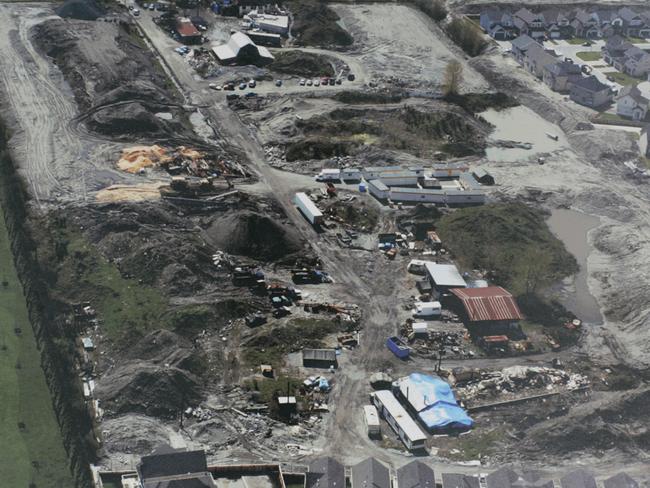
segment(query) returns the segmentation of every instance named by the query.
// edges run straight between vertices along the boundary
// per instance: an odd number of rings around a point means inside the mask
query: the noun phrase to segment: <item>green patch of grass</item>
[[[464,269],[486,269],[494,282],[508,288],[515,295],[539,289],[577,271],[578,267],[574,257],[566,250],[562,242],[553,235],[547,225],[543,214],[538,210],[519,203],[500,203],[480,207],[462,208],[440,218],[437,223],[437,230],[446,246]]]
[[[505,433],[503,429],[499,428],[483,433],[473,432],[459,437],[455,440],[449,442],[449,449],[441,450],[438,454],[454,461],[466,461],[477,460],[484,456],[489,456],[496,452],[497,445],[503,438]],[[451,452],[455,449],[459,452]]]
[[[596,51],[582,51],[584,52],[580,52],[576,53],[576,56],[584,61],[590,62],[591,61],[597,61],[601,59],[602,59],[602,55],[600,52]]]
[[[244,385],[250,390],[258,391],[260,400],[265,403],[272,403],[276,394],[282,396],[287,395],[287,391],[293,396],[298,396],[300,388],[302,387],[302,380],[298,378],[286,376],[281,376],[272,379],[270,378],[247,380]]]
[[[75,301],[89,301],[97,311],[102,323],[102,332],[110,339],[121,343],[144,335],[149,331],[168,326],[163,316],[167,308],[167,301],[158,290],[150,286],[140,284],[137,280],[123,277],[117,267],[106,259],[79,233],[63,227],[58,236],[58,246],[63,247],[56,288],[58,292]]]
[[[628,85],[634,85],[640,83],[642,80],[633,77],[624,73],[616,71],[603,73],[608,77],[612,77],[614,82],[618,83],[625,86]]]
[[[15,269],[2,214],[0,214],[3,223],[0,230],[0,260],[2,264],[0,278],[6,285],[0,286],[0,470],[2,474],[2,486],[12,487],[43,486],[74,486],[68,468],[68,461],[57,421],[53,410],[49,391],[40,362],[40,352],[37,348],[31,325],[28,318],[25,300]],[[19,428],[19,422],[24,423],[24,429]],[[16,327],[21,330],[20,334],[15,334]]]
[[[566,42],[573,45],[580,45],[588,41],[584,38],[573,38],[571,39],[567,39]]]
[[[644,156],[640,156],[639,160],[641,164],[642,165],[646,167],[648,169],[650,169],[650,158]]]
[[[609,112],[603,112],[598,114],[598,116],[594,118],[594,121],[599,122],[628,122],[629,120],[617,114]]]
[[[633,44],[644,44],[648,43],[648,39],[636,37],[626,37],[627,41]]]

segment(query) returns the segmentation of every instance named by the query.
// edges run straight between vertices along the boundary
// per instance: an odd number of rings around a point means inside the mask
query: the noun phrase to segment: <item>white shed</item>
[[[364,411],[364,415],[368,433],[369,436],[375,435],[379,435],[381,432],[381,428],[379,416],[377,409],[374,405],[366,405],[363,407]]]

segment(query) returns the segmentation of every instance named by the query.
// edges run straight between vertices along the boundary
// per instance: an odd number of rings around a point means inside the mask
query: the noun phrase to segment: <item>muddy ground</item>
[[[405,271],[409,255],[390,260],[376,250],[376,233],[396,231],[396,219],[410,211],[386,208],[368,196],[355,193],[354,210],[333,208],[337,218],[355,220],[368,246],[342,247],[336,236],[346,225],[317,234],[290,203],[295,190],[320,191],[311,178],[271,168],[287,160],[274,148],[310,133],[329,138],[342,136],[320,122],[338,112],[363,125],[363,133],[410,110],[458,116],[458,132],[470,132],[481,150],[490,130],[482,120],[440,101],[416,98],[352,107],[323,95],[273,95],[260,111],[231,112],[222,95],[211,90],[170,47],[171,42],[144,11],[140,22],[146,41],[119,23],[61,21],[45,6],[0,5],[1,80],[8,102],[4,109],[17,130],[11,145],[36,203],[50,200],[49,215],[34,205],[31,225],[40,245],[39,258],[62,319],[70,315],[70,304],[89,301],[96,310],[98,322],[87,329],[97,344],[97,395],[105,412],[99,427],[103,442],[103,465],[128,469],[157,443],[207,448],[211,461],[270,460],[306,462],[315,454],[334,454],[349,465],[370,455],[399,466],[409,459],[389,433],[383,445],[367,438],[359,407],[367,403],[369,374],[381,369],[397,377],[417,370],[433,372],[432,361],[420,357],[411,363],[399,363],[383,345],[410,314],[407,306],[416,294],[414,277]],[[547,164],[538,165],[536,151],[515,161],[487,160],[480,151],[462,161],[488,168],[498,181],[489,197],[496,201],[516,201],[547,209],[572,207],[601,217],[601,225],[590,234],[589,289],[601,306],[605,320],[601,326],[588,326],[576,348],[524,357],[471,359],[471,366],[496,369],[523,363],[547,365],[559,358],[570,372],[590,371],[591,391],[529,405],[524,416],[519,407],[476,414],[477,429],[462,438],[431,439],[430,463],[436,467],[460,460],[483,459],[483,468],[453,467],[471,473],[497,463],[515,462],[563,470],[580,463],[606,475],[615,463],[639,474],[648,451],[645,371],[650,363],[645,266],[648,254],[647,182],[633,178],[622,164],[635,153],[633,136],[588,125],[588,112],[564,103],[497,52],[466,61],[437,28],[410,8],[396,5],[334,5],[354,41],[350,57],[389,90],[402,83],[409,89],[435,93],[445,62],[458,56],[465,65],[467,91],[500,89],[551,122],[568,143],[543,153]],[[318,371],[301,368],[299,355],[268,338],[292,338],[308,312],[292,306],[292,316],[271,320],[257,331],[244,324],[247,312],[271,312],[269,298],[233,284],[229,271],[214,264],[214,253],[262,268],[274,282],[290,283],[289,269],[298,261],[318,256],[334,283],[302,286],[309,300],[358,305],[362,318],[360,347],[343,351],[328,400],[329,412],[292,427],[260,414],[239,414],[242,408],[257,404],[255,390],[246,385],[269,347],[284,375],[300,379]],[[108,184],[149,182],[154,178],[124,175],[114,170],[115,157],[126,142],[153,142],[171,133],[183,142],[226,143],[260,180],[254,184],[237,186],[238,194],[208,203],[169,201],[83,205]],[[299,155],[289,168],[304,175],[326,164],[428,164],[437,147],[400,147],[362,142],[360,152],[314,160]],[[199,136],[188,112],[209,118],[215,130]],[[126,130],[101,131],[124,117]],[[179,410],[201,407],[186,416],[181,430]],[[467,360],[450,359],[445,367],[467,366]],[[160,111],[172,114],[172,121],[154,115]],[[166,69],[174,73],[174,82],[162,75]],[[35,32],[48,40],[35,43]],[[313,339],[328,344],[332,336]]]

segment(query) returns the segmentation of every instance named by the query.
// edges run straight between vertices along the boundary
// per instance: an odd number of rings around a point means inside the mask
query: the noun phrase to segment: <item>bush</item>
[[[462,48],[464,52],[473,57],[482,53],[486,48],[488,44],[479,28],[466,19],[456,18],[449,23],[446,28],[447,35],[451,38],[452,41]]]

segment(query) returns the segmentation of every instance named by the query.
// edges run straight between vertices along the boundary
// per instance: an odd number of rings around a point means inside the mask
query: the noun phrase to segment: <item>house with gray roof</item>
[[[644,17],[634,10],[628,7],[623,7],[617,12],[623,22],[623,33],[629,37],[646,37],[650,36],[650,28],[646,23]]]
[[[494,472],[490,473],[486,478],[486,484],[487,488],[511,488],[514,482],[519,481],[519,476],[516,472],[509,468],[503,467]]]
[[[309,465],[309,469],[305,476],[305,488],[345,488],[346,484],[345,475],[345,469],[343,465],[335,459],[331,457],[323,457],[312,461]]]
[[[564,93],[569,91],[572,84],[582,78],[582,73],[579,65],[565,61],[557,61],[557,62],[549,64],[544,67],[543,77],[542,78],[545,84],[550,87],[553,91]]]
[[[538,78],[542,80],[545,68],[550,65],[558,61],[558,58],[545,49],[540,44],[537,43],[530,45],[526,51],[523,64],[525,69]]]
[[[386,466],[381,463],[374,458],[369,458],[353,466],[351,470],[351,488],[391,488],[391,484],[389,470]]]
[[[623,472],[604,480],[603,484],[604,488],[639,488],[639,483],[637,482],[627,474]]]
[[[174,449],[169,446],[161,446],[148,456],[142,456],[140,464],[136,467],[142,488],[169,488],[186,486],[200,488],[216,488],[216,484],[207,467],[206,453],[202,450],[188,451],[181,449]]]
[[[514,20],[512,14],[509,12],[495,7],[483,11],[480,16],[480,24],[487,34],[497,40],[507,40],[516,38],[519,34],[519,30],[514,24]]]
[[[560,482],[562,488],[597,488],[596,482],[594,477],[589,473],[583,469],[579,469],[568,474],[561,478]]]
[[[452,473],[442,473],[442,488],[480,488],[480,483],[478,477]]]
[[[540,45],[533,39],[527,35],[524,34],[511,41],[512,51],[515,60],[521,64],[523,64],[526,53],[530,46],[535,45]]]
[[[415,460],[403,466],[397,470],[397,474],[398,488],[436,488],[435,475],[433,469],[419,460]]]
[[[513,14],[513,20],[514,24],[522,34],[526,34],[535,39],[543,39],[546,35],[545,23],[543,14],[533,12],[526,8],[522,8]]]
[[[620,35],[614,35],[608,39],[602,49],[603,60],[607,63],[613,66],[620,71],[622,71],[625,60],[625,52],[634,47],[633,45]]]
[[[624,54],[625,60],[622,71],[632,76],[645,78],[650,72],[650,54],[636,46],[634,46],[626,50]]]
[[[613,94],[611,88],[607,85],[600,82],[594,75],[580,79],[572,84],[570,90],[570,99],[577,103],[588,107],[595,108],[602,107],[612,102],[613,98]]]
[[[618,115],[635,120],[644,120],[647,116],[650,105],[650,82],[645,81],[636,85],[629,85],[622,87],[616,100],[616,110]]]

